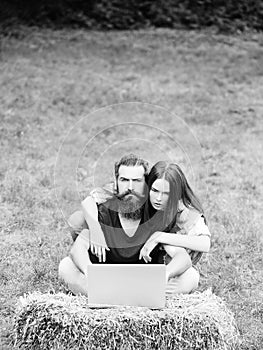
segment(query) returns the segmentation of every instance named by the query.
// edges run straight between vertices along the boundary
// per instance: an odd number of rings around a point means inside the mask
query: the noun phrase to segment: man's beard
[[[145,197],[145,195],[140,195],[132,190],[128,190],[121,194],[117,194],[116,196],[118,199],[118,213],[125,218],[132,220],[138,220],[142,217],[143,209],[143,205]],[[134,197],[129,198],[132,194],[133,196]]]

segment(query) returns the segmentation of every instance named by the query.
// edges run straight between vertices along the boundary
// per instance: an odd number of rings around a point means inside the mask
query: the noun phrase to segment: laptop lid
[[[151,264],[147,265],[137,264],[93,264],[88,266],[88,302],[90,306],[109,305],[115,305],[138,306],[154,308],[163,308],[165,305],[165,265],[159,264]]]

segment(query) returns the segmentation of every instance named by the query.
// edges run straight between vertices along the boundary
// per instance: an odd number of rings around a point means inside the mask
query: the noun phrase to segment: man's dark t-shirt
[[[139,253],[144,244],[153,232],[151,232],[149,224],[143,222],[143,218],[142,218],[136,231],[132,237],[128,236],[123,229],[119,217],[118,212],[110,209],[113,206],[109,206],[109,200],[105,203],[98,205],[98,218],[102,228],[107,245],[111,249],[106,252],[106,263],[119,264],[124,263],[134,263],[136,264],[145,263],[143,259],[139,260]],[[151,263],[163,263],[162,254],[158,245],[151,253],[150,255],[152,259]],[[98,258],[89,252],[91,261],[93,263],[98,263]]]

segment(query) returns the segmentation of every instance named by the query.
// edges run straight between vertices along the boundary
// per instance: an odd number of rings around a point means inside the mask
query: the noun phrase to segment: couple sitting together
[[[168,286],[172,281],[174,293],[189,293],[197,288],[200,276],[195,266],[204,252],[208,252],[210,248],[210,233],[206,223],[201,204],[189,185],[183,172],[177,164],[159,161],[150,170],[147,162],[135,155],[131,154],[121,158],[115,165],[115,183],[111,190],[105,189],[94,190],[82,203],[83,210],[73,213],[69,219],[69,224],[71,228],[74,242],[70,252],[70,256],[63,259],[59,266],[59,276],[68,286],[73,293],[88,295],[87,265],[94,263],[128,264],[153,263],[159,263],[166,264],[166,279]]]

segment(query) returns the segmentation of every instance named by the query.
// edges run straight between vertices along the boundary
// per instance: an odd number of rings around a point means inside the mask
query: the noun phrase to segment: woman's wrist
[[[171,241],[171,233],[163,232],[159,232],[162,234],[158,235],[158,243],[165,244],[171,244],[170,239]],[[175,239],[176,235],[173,235],[173,245],[175,245]]]
[[[165,233],[166,232],[157,231],[156,235],[154,239],[154,242],[157,244],[162,243],[163,236]]]

